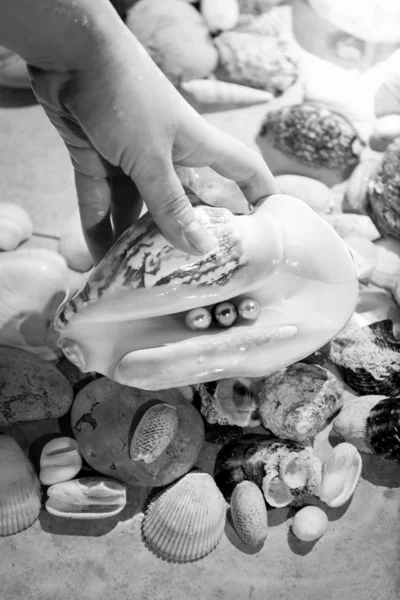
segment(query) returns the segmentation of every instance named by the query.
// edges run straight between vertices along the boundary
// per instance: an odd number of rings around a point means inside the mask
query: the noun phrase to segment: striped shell
[[[386,319],[361,328],[353,323],[345,327],[331,342],[330,360],[338,366],[346,383],[359,394],[364,395],[372,394],[394,396],[400,396],[400,343],[394,338],[392,321]]]
[[[323,472],[320,492],[318,497],[330,507],[339,507],[346,503],[352,496],[356,488],[361,475],[362,465],[362,460],[357,448],[351,444],[345,442],[336,446],[331,452],[323,466]]]
[[[221,538],[224,531],[226,518],[226,503],[221,493],[210,475],[202,472],[191,472],[175,483],[170,486],[153,500],[146,509],[142,525],[142,536],[147,547],[160,558],[174,563],[186,563],[195,561],[204,557],[214,550]]]
[[[141,418],[133,434],[130,446],[130,455],[133,461],[142,461],[148,464],[152,462],[162,454],[167,448],[178,432],[179,420],[177,409],[173,406],[161,402],[149,407]]]
[[[342,406],[343,398],[343,385],[331,372],[321,366],[298,363],[269,377],[262,381],[259,394],[260,398],[260,414],[264,426],[280,438],[301,442],[313,437],[325,427],[329,418]]]
[[[218,105],[219,110],[222,110],[221,105],[227,108],[230,106],[235,107],[249,106],[259,104],[270,102],[273,97],[272,93],[264,90],[257,89],[244,85],[211,79],[203,79],[201,80],[193,80],[186,82],[182,82],[179,89],[183,91],[184,95],[187,100],[205,105]]]
[[[0,435],[0,536],[12,535],[29,527],[35,522],[39,515],[41,507],[41,486],[33,466],[17,442],[11,437],[7,435]]]
[[[362,452],[375,454],[387,459],[400,463],[400,403],[398,399],[388,398],[376,395],[362,397],[354,400],[345,406],[333,422],[333,429],[347,442],[352,444]]]
[[[249,481],[244,481],[236,486],[232,495],[230,505],[230,510],[233,523],[236,531],[241,541],[249,547],[255,548],[263,544],[267,537],[268,529],[268,519],[267,510],[264,497],[259,487],[255,484]]]
[[[273,37],[266,37],[256,34],[231,31],[222,34],[215,39],[215,44],[219,53],[219,63],[215,73],[218,79],[271,92],[274,96],[278,96],[294,84],[298,76],[298,66],[290,47],[286,41]]]
[[[399,206],[400,188],[400,138],[396,138],[387,148],[383,156],[382,162],[369,188],[369,197],[371,213],[372,218],[380,231],[385,234],[390,235],[400,239],[400,210]]]

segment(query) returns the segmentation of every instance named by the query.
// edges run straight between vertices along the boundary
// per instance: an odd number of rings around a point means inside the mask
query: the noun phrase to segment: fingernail
[[[197,251],[202,253],[206,253],[217,248],[218,242],[214,235],[204,227],[205,226],[196,219],[184,228],[184,234],[187,240]]]

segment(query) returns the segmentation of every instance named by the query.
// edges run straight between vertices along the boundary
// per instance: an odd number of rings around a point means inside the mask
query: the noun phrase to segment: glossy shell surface
[[[41,482],[45,485],[51,485],[74,478],[80,472],[82,465],[82,457],[75,439],[67,437],[60,437],[52,440],[45,445],[42,450],[40,460],[40,473],[39,477]]]
[[[344,442],[334,447],[323,466],[323,470],[322,481],[319,496],[321,500],[331,507],[338,507],[343,505],[350,500],[356,488],[360,478],[362,467],[362,459],[356,447],[349,443]]]

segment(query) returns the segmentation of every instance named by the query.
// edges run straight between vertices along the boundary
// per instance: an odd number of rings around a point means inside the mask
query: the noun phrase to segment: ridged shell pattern
[[[151,463],[163,453],[177,434],[179,423],[178,411],[175,407],[163,402],[160,402],[148,408],[142,417],[134,431],[130,447],[130,455],[132,460],[139,461],[146,463]]]
[[[186,563],[198,560],[212,552],[219,542],[223,534],[226,520],[226,503],[221,493],[210,475],[202,472],[191,472],[170,486],[153,500],[149,504],[142,523],[142,536],[147,547],[160,558],[174,563]]]
[[[236,531],[241,541],[246,545],[250,547],[255,548],[263,544],[267,537],[268,529],[268,518],[265,500],[260,489],[255,483],[248,481],[244,481],[236,486],[231,498],[230,508],[232,520]]]
[[[5,536],[15,534],[29,527],[35,522],[39,515],[41,507],[41,485],[33,466],[17,442],[11,437],[7,435],[0,435],[0,536]]]

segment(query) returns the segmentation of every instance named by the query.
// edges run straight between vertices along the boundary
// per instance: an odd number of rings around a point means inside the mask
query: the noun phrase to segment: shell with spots
[[[178,412],[176,407],[160,402],[149,407],[141,418],[133,434],[130,446],[130,455],[133,461],[142,461],[145,463],[150,463],[163,454],[178,432],[179,424]]]
[[[243,543],[250,547],[255,548],[260,546],[265,542],[268,532],[268,515],[264,497],[259,487],[251,481],[244,481],[237,485],[232,494],[230,505],[231,516],[236,532]]]

